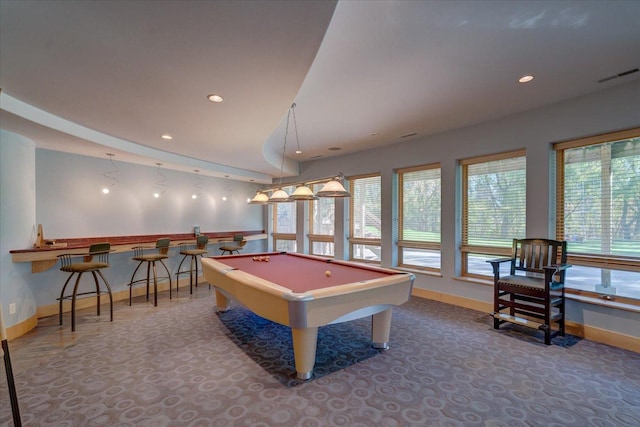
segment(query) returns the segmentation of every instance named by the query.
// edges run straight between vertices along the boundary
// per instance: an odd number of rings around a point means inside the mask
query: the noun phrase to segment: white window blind
[[[439,167],[434,167],[416,170],[399,171],[399,181],[401,192],[401,226],[399,232],[400,240],[420,242],[440,242],[441,238],[440,232],[441,222],[441,171]]]
[[[349,179],[352,197],[350,199],[351,237],[360,238],[381,239],[381,179],[379,175]]]
[[[334,235],[335,223],[335,199],[330,197],[324,197],[310,201],[311,209],[311,223],[312,234],[319,235]],[[321,190],[325,183],[314,184],[311,190],[315,193]]]
[[[640,258],[640,138],[631,138],[618,141],[561,150],[563,169],[563,182],[562,203],[559,207],[559,227],[563,232],[563,238],[567,240],[570,253],[626,256]]]
[[[296,202],[285,202],[283,203],[275,203],[273,208],[274,222],[274,233],[289,234],[296,234]],[[290,186],[282,189],[290,194],[294,191],[294,187]]]
[[[499,158],[481,161],[467,160],[462,162],[465,181],[463,224],[462,236],[464,245],[487,247],[510,247],[514,238],[526,238],[526,158],[522,152],[498,156]]]

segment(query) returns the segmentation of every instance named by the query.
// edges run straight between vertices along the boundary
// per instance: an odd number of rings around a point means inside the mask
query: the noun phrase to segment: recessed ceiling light
[[[165,134],[161,135],[161,138],[167,140],[171,140],[174,138],[170,135],[168,134]]]
[[[531,81],[535,78],[533,76],[529,75],[525,75],[518,79],[520,80],[517,80],[521,83],[526,83]]]
[[[211,101],[211,102],[220,103],[224,100],[222,96],[215,94],[211,94],[206,97]]]

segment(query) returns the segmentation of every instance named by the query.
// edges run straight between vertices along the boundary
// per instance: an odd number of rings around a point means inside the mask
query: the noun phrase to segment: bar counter
[[[35,248],[10,250],[13,262],[31,262],[32,273],[37,273],[45,271],[57,264],[58,255],[71,252],[80,253],[88,250],[90,245],[94,243],[109,242],[113,253],[133,251],[133,247],[155,243],[159,238],[170,238],[172,246],[195,243],[196,236],[192,233],[183,233],[181,234],[157,234],[151,235],[117,236],[77,238],[68,238],[50,239],[57,244]],[[209,244],[232,241],[234,235],[242,234],[246,240],[259,240],[267,238],[264,230],[252,230],[246,231],[204,232],[200,234],[209,236]],[[67,244],[61,247],[60,244]]]

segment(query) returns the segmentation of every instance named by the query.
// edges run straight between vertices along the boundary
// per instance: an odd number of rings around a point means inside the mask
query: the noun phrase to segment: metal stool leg
[[[2,314],[2,305],[0,302],[0,336],[1,346],[4,357],[4,362],[8,388],[9,390],[10,401],[12,412],[14,427],[22,427],[16,388],[12,368],[8,344],[8,340]]]
[[[67,286],[71,279],[75,273],[71,273],[67,279],[62,289],[59,300],[59,325],[63,325],[63,308],[64,294]]]

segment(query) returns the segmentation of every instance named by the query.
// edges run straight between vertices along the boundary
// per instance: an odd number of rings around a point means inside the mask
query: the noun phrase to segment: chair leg
[[[78,273],[78,274],[73,291],[72,298],[71,319],[71,328],[72,332],[75,332],[75,319],[76,299],[77,291],[80,281],[81,277],[83,273]]]
[[[496,316],[499,314],[500,310],[499,289],[498,283],[494,283],[494,315],[493,319],[494,329],[499,329],[500,323],[499,319]]]
[[[196,289],[198,286],[198,279],[199,275],[198,264],[198,256],[200,257],[200,266],[201,264],[202,255],[197,255],[195,257],[196,276],[195,274],[195,283]],[[208,283],[209,290],[211,285],[209,284]],[[202,270],[200,267],[200,271]]]
[[[96,302],[97,302],[96,306],[97,316],[100,316],[100,307],[101,303],[100,298],[100,287],[97,276],[96,271],[91,271],[95,283],[96,293]]]
[[[60,295],[59,302],[59,325],[63,325],[63,306],[64,294],[67,286],[71,279],[75,273],[71,273],[68,277],[64,284]]]
[[[146,300],[149,301],[150,283],[150,278],[151,266],[153,263],[153,268],[154,278],[155,280],[155,262],[147,262],[147,268],[146,287]]]
[[[97,273],[99,274],[103,281],[106,286],[108,292],[110,305],[110,321],[113,321],[113,301],[111,288],[109,283],[106,279],[102,272],[103,271],[98,270]]]
[[[180,275],[186,272],[182,271],[182,263],[184,263],[184,260],[190,255],[186,255],[182,257],[182,260],[180,260],[180,264],[178,264],[178,270],[176,273],[176,294],[180,289]],[[169,299],[171,299],[171,292],[169,292]]]
[[[177,281],[176,288],[176,292],[180,291],[179,290],[179,275],[185,272],[181,271],[181,267],[188,255],[184,255],[178,267],[176,274],[176,283]]]
[[[149,263],[149,268],[153,267],[152,268],[153,272],[154,298],[154,306],[157,306],[157,275],[155,261],[153,261]]]
[[[559,320],[559,323],[560,335],[564,337],[565,335],[565,294],[564,287],[561,292],[561,296],[562,300],[558,308],[560,311],[561,316]]]
[[[196,288],[197,286],[197,263],[196,256],[192,255],[191,257],[190,266],[190,294],[192,294],[193,290],[193,278],[194,264],[195,262],[196,276]]]
[[[168,278],[170,283],[169,286],[171,290],[172,284],[171,274],[170,272],[166,265],[161,258],[159,261],[164,268],[167,274],[167,278]],[[155,262],[154,264],[154,270],[155,268]],[[170,296],[171,298],[171,293]]]
[[[140,261],[138,265],[134,271],[129,285],[130,291],[129,300],[129,304],[131,307],[132,303],[132,289],[134,281],[135,276],[138,270],[142,265],[143,261]]]

